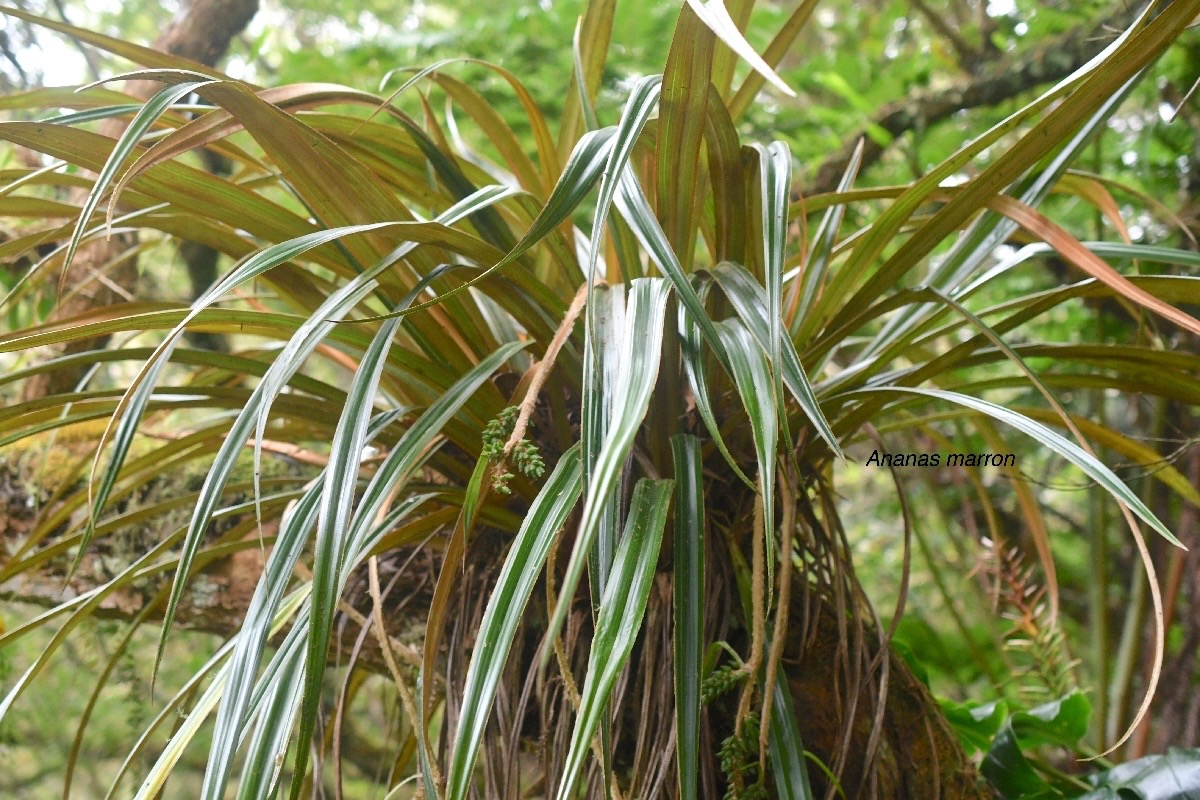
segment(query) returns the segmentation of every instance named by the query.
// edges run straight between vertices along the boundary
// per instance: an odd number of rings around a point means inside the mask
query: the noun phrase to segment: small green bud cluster
[[[755,781],[749,780],[751,773],[757,772],[759,729],[757,716],[750,715],[744,721],[741,733],[732,735],[724,740],[719,751],[720,767],[728,780],[728,788],[725,795],[725,800],[767,800],[768,796],[766,789],[761,780]]]
[[[703,680],[701,687],[701,700],[704,705],[709,704],[718,697],[728,692],[741,683],[747,678],[748,673],[739,667],[731,665],[727,665],[716,669]]]
[[[505,444],[513,432],[519,413],[518,406],[511,406],[506,408],[494,419],[488,423],[483,432],[483,444],[482,453],[491,463],[497,464],[503,461]],[[544,474],[545,464],[536,444],[523,438],[515,446],[510,455],[511,463],[524,475],[531,478],[539,478]],[[505,470],[494,477],[493,486],[499,493],[511,494],[509,483],[514,476],[513,472]]]
[[[482,436],[483,445],[482,453],[492,463],[498,462],[502,456],[504,445],[514,429],[520,409],[516,406],[509,406],[501,411],[496,418],[488,422],[484,429]]]
[[[539,452],[537,445],[526,439],[522,439],[515,447],[512,453],[512,459],[517,468],[525,475],[532,478],[539,478],[544,474],[545,468],[544,461]]]

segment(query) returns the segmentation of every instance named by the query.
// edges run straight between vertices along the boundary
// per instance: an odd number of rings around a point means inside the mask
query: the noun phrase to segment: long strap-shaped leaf
[[[743,35],[725,7],[723,0],[708,0],[703,3],[699,0],[687,0],[688,4],[701,20],[728,46],[748,63],[754,71],[761,75],[784,94],[790,97],[796,97],[795,93],[757,53]]]
[[[413,306],[408,309],[361,320],[365,322],[410,314],[441,302],[480,283],[496,271],[512,263],[553,231],[566,220],[604,172],[616,137],[616,129],[612,127],[586,133],[575,147],[550,197],[527,231],[508,253],[478,275],[435,298]]]
[[[780,800],[814,800],[804,756],[804,750],[798,729],[796,713],[786,678],[781,669],[779,679],[774,682],[773,700],[773,712],[771,716],[769,739],[770,746],[769,755],[776,788]]]
[[[113,418],[116,426],[108,462],[95,489],[92,501],[92,513],[82,547],[86,547],[95,520],[107,500],[162,371],[171,356],[188,324],[227,292],[277,266],[322,245],[352,234],[388,226],[395,223],[375,223],[316,232],[272,246],[252,256],[207,290],[193,305],[157,348],[124,396]],[[178,577],[164,617],[164,634],[168,629],[183,591]],[[187,564],[181,557],[181,567]]]
[[[643,478],[635,487],[626,526],[601,605],[590,652],[587,673],[580,691],[580,704],[556,797],[560,800],[572,798],[593,737],[606,709],[614,685],[628,658],[642,623],[670,503],[673,484],[671,480],[651,481]]]
[[[624,108],[620,122],[616,130],[600,184],[594,216],[587,258],[584,264],[584,276],[590,294],[595,277],[594,272],[604,238],[605,225],[622,177],[625,173],[635,144],[651,114],[657,106],[661,88],[661,76],[648,76],[638,82]],[[595,306],[590,301],[587,306],[587,333],[595,333],[595,327],[592,318]],[[592,463],[585,460],[585,467],[590,478]]]
[[[297,757],[291,793],[293,798],[298,796],[308,759],[308,744],[315,729],[333,615],[348,570],[343,569],[349,555],[359,556],[374,527],[374,522],[396,482],[404,479],[423,454],[427,444],[487,377],[525,344],[510,342],[482,361],[449,390],[406,432],[378,469],[356,509],[353,502],[360,455],[365,442],[365,428],[391,339],[401,320],[396,316],[387,321],[363,358],[332,445],[319,517],[313,568],[312,616],[306,663],[305,689],[298,735]]]
[[[952,295],[961,285],[1018,227],[1017,223],[990,209],[973,222],[944,257],[939,260],[923,283]],[[1100,106],[1066,145],[1044,164],[1038,165],[1033,173],[1017,188],[1016,197],[1027,206],[1037,207],[1054,187],[1070,165],[1106,126],[1109,119],[1144,77],[1143,72],[1136,75]],[[925,304],[905,309],[887,321],[879,332],[857,358],[862,360],[876,355],[938,308],[938,304]]]
[[[744,267],[725,261],[714,269],[713,274],[751,335],[766,352],[770,352],[771,334],[770,321],[763,312],[770,304],[765,292]],[[780,332],[780,337],[776,342],[780,347],[781,360],[777,368],[783,382],[804,411],[820,435],[838,456],[842,455],[840,446],[820,407],[791,339]]]
[[[987,204],[988,199],[1016,180],[1029,168],[1071,135],[1090,116],[1091,112],[1160,54],[1193,20],[1200,8],[1198,0],[1185,0],[1164,6],[1158,15],[1141,27],[1141,20],[1155,13],[1155,7],[1149,5],[1141,17],[1101,54],[1027,108],[1040,107],[1045,98],[1055,96],[1059,89],[1078,80],[1078,87],[1013,146],[1007,149],[982,173],[964,186],[902,245],[846,304],[856,308],[862,307],[896,284],[905,273],[948,235]],[[873,228],[847,264],[847,273],[862,267],[881,253],[885,242],[893,239],[903,220],[894,218],[894,227]],[[938,168],[926,175],[918,184],[932,190],[925,182],[941,172]],[[972,143],[970,150],[988,136],[990,132]],[[907,198],[901,198],[893,207],[912,201]]]
[[[930,388],[888,386],[846,392],[845,397],[874,395],[881,392],[916,395],[945,400],[987,415],[1016,429],[1032,438],[1078,467],[1118,500],[1126,504],[1131,511],[1172,544],[1184,547],[1171,532],[1125,483],[1102,463],[1076,445],[1040,423],[1002,406],[957,392]]]
[[[264,438],[271,405],[275,398],[308,357],[333,329],[337,323],[363,296],[377,285],[375,278],[418,247],[417,242],[405,242],[374,265],[342,286],[321,304],[299,328],[280,354],[272,362],[259,387],[264,395],[257,414],[254,453],[254,476],[256,484],[260,473],[261,443]],[[435,221],[448,226],[458,222],[479,208],[490,205],[512,195],[514,191],[507,187],[491,186],[482,189],[438,215]],[[408,295],[409,305],[441,272],[434,272],[422,278]]]
[[[242,770],[242,779],[238,789],[238,800],[266,800],[275,794],[284,759],[280,756],[285,753],[293,728],[302,695],[304,643],[303,628],[298,625],[289,634],[265,671],[273,679],[263,689],[261,702],[253,714],[257,720]]]
[[[202,81],[192,81],[162,89],[138,112],[115,145],[112,154],[98,175],[83,205],[76,225],[71,235],[63,262],[60,290],[94,211],[117,173],[144,134],[168,108],[206,82]],[[90,523],[81,546],[71,567],[71,573],[76,569],[95,525]]]
[[[782,356],[783,321],[782,302],[782,268],[785,255],[787,215],[791,176],[791,154],[782,142],[775,141],[765,147],[757,143],[751,146],[758,152],[760,180],[764,268],[767,300],[768,334],[767,350],[778,377]],[[782,383],[777,376],[776,381],[782,389]]]
[[[692,392],[697,411],[713,442],[733,473],[750,489],[754,489],[754,483],[740,467],[728,449],[719,428],[709,391],[700,327],[686,308],[680,307],[678,313],[682,361]],[[691,275],[693,288],[702,304],[712,284],[711,278],[707,273],[702,272]]]
[[[619,368],[614,393],[616,403],[587,493],[578,535],[562,582],[558,603],[551,616],[545,641],[553,642],[570,606],[609,497],[617,491],[620,472],[631,450],[634,438],[647,412],[651,393],[658,377],[666,303],[670,286],[664,279],[640,278],[631,282]],[[540,657],[544,666],[552,650],[547,646]]]
[[[243,732],[259,662],[269,634],[269,623],[275,612],[306,540],[306,535],[316,519],[321,483],[316,482],[281,524],[281,532],[250,602],[241,631],[233,641],[235,649],[225,669],[227,684],[221,698],[200,796],[223,796],[228,772]],[[289,635],[293,647],[303,653],[304,630],[298,624]]]
[[[497,688],[518,626],[529,598],[539,577],[551,546],[579,498],[582,488],[581,450],[578,444],[564,454],[534,501],[509,551],[481,622],[463,690],[463,703],[450,764],[446,772],[446,800],[461,800],[467,796],[472,771]]]
[[[586,325],[583,385],[580,424],[584,471],[584,491],[591,485],[593,472],[604,442],[612,412],[620,354],[620,345],[625,320],[624,285],[593,287],[591,295],[591,313],[587,315]],[[618,499],[615,495],[609,498],[603,511],[593,549],[589,556],[589,578],[594,588],[593,602],[598,606],[616,548],[616,531],[618,524]]]
[[[173,734],[156,762],[147,775],[135,796],[135,800],[149,800],[156,797],[186,748],[214,709],[226,686],[228,674],[227,663],[218,672],[189,713],[184,721]],[[301,607],[308,594],[306,586],[295,592],[279,610],[272,623],[273,633],[298,614],[305,614]]]
[[[172,591],[164,617],[156,666],[172,622],[203,533],[256,418],[265,415],[273,398],[330,331],[332,325],[372,289],[374,276],[396,259],[386,257],[372,270],[338,290],[321,306],[320,313],[312,316],[301,325],[234,422],[214,462],[193,512]],[[391,224],[382,223],[320,232],[271,247],[249,259],[203,295],[150,359],[150,368],[129,396],[129,406],[117,429],[112,452],[93,506],[98,511],[107,498],[158,377],[187,324],[200,311],[232,288],[299,254],[347,234]],[[473,201],[463,201],[446,212],[448,224],[459,218],[478,202],[489,202],[505,195],[500,191],[482,190]],[[408,305],[437,275],[429,275],[418,283],[400,305]],[[255,477],[257,482],[259,452],[256,442]],[[262,438],[263,426],[260,422],[258,440]],[[408,252],[402,245],[396,252]]]
[[[672,283],[682,304],[725,369],[730,370],[729,361],[713,322],[705,310],[700,298],[666,239],[664,232],[658,223],[641,186],[631,174],[627,172],[622,177],[617,202],[622,214],[651,258]],[[783,373],[785,382],[816,430],[838,456],[842,455],[837,439],[817,403],[794,348],[785,336],[783,344]],[[764,312],[766,299],[747,323],[753,326],[760,322],[764,346],[769,337]]]
[[[282,518],[278,535],[247,609],[229,665],[229,685],[219,707],[200,797],[223,797],[225,783],[246,721],[251,692],[267,639],[268,624],[275,612],[308,540],[308,536],[316,520],[324,483],[323,475],[308,488],[299,502]],[[389,412],[377,416],[368,428],[366,441],[370,441],[403,412]],[[397,507],[406,515],[429,496],[408,497]]]
[[[304,658],[310,623],[309,613],[306,607],[297,618],[283,643],[253,689],[245,719],[245,725],[257,719],[242,772],[238,798],[264,800],[277,794],[278,782],[300,706],[304,681]],[[377,526],[377,536],[393,528],[431,495],[419,495],[407,499],[389,513]],[[231,660],[223,701],[237,688],[234,684],[237,654]],[[233,752],[246,739],[247,729],[244,725],[230,740],[229,746]],[[315,522],[315,510],[308,518],[303,533]],[[348,575],[347,569],[341,577],[343,584]],[[311,588],[310,583],[301,588]]]
[[[677,764],[680,800],[698,800],[700,711],[700,678],[703,665],[704,632],[705,536],[704,497],[700,440],[693,435],[678,435],[671,439],[675,469],[675,521],[673,587],[674,680],[677,740]]]
[[[779,441],[779,419],[771,373],[762,346],[754,340],[741,320],[733,319],[718,323],[717,329],[728,354],[731,368],[737,389],[750,421],[758,465],[758,488],[763,500],[767,552],[773,552],[775,471]],[[769,593],[774,579],[774,558],[767,558]]]
[[[599,454],[602,448],[615,402],[614,393],[620,356],[620,346],[625,317],[625,287],[622,282],[611,286],[599,285],[590,287],[585,325],[584,384],[580,418],[580,432],[584,469],[584,492],[588,490]],[[608,578],[617,544],[621,498],[616,491],[605,501],[594,542],[587,559],[588,577],[594,621]],[[600,736],[603,759],[601,766],[602,778],[606,786],[611,780],[610,755],[611,723],[606,717],[601,724]],[[615,216],[609,219],[613,242],[619,242],[618,220]],[[589,103],[583,100],[586,121],[594,117]]]
[[[82,207],[78,221],[71,237],[63,263],[62,276],[64,280],[80,243],[81,238],[97,206],[117,173],[137,146],[142,137],[167,109],[200,87],[212,81],[197,81],[193,80],[164,88],[155,94],[138,112],[116,143],[111,156],[98,175]]]
[[[820,320],[816,315],[811,314],[820,293],[826,283],[832,262],[832,253],[849,203],[843,202],[831,205],[826,211],[812,236],[812,243],[804,263],[802,275],[798,279],[801,283],[801,291],[791,329],[794,340],[804,347]],[[836,194],[840,195],[850,190],[861,166],[864,147],[864,141],[860,139],[854,150],[836,189]]]

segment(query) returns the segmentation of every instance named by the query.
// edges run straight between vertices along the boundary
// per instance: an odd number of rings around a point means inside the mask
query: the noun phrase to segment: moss
[[[0,506],[0,533],[11,542],[20,542],[29,531],[38,508],[55,498],[84,491],[98,442],[106,429],[106,421],[90,421],[29,437],[0,450],[0,475],[3,479]],[[101,516],[101,523],[199,492],[211,467],[211,456],[170,460],[135,487],[119,481]],[[183,501],[175,507],[94,539],[89,546],[92,568],[98,577],[110,579],[174,531],[187,523],[193,504]],[[252,500],[251,484],[254,475],[253,452],[245,448],[239,455],[228,484],[236,488],[223,494],[221,505],[232,505]],[[259,475],[264,482],[292,478],[298,484],[314,475],[314,467],[264,452]],[[139,435],[132,444],[126,463],[131,463],[165,445],[161,438]],[[68,524],[59,528],[58,534],[85,524],[87,503],[79,503]],[[224,519],[209,526],[206,538],[216,538],[239,522],[235,519]],[[64,571],[74,556],[73,551],[55,559],[50,569]],[[266,492],[278,490],[278,483],[263,487]],[[18,513],[26,524],[14,525]]]

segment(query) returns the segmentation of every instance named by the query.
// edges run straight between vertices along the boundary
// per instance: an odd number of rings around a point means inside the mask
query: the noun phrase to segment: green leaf
[[[1016,223],[992,210],[987,210],[964,231],[947,254],[930,271],[923,284],[953,295],[961,285],[1018,227]],[[1105,101],[1061,150],[1030,170],[1030,174],[1020,182],[1014,195],[1023,203],[1035,208],[1047,196],[1070,165],[1106,126],[1110,117],[1128,97],[1145,73],[1140,73],[1127,82],[1124,87]],[[861,359],[878,353],[883,345],[896,339],[936,308],[934,304],[910,307],[888,320],[880,332],[865,349]]]
[[[666,303],[671,285],[662,279],[640,278],[630,284],[628,306],[614,393],[620,403],[613,408],[603,445],[598,456],[592,482],[588,487],[578,534],[561,585],[559,599],[547,627],[546,642],[552,641],[560,629],[572,600],[609,498],[618,490],[620,473],[633,445],[633,440],[646,415],[652,390],[658,378]],[[551,652],[548,646],[542,650],[541,663],[545,664]]]
[[[814,800],[809,779],[803,746],[797,722],[797,717],[786,675],[781,667],[780,674],[774,684],[773,705],[769,738],[769,755],[776,787],[780,800]]]
[[[680,800],[697,800],[699,771],[700,684],[703,667],[705,588],[705,524],[702,464],[699,439],[691,435],[679,435],[671,438],[675,470],[675,521],[673,587],[674,621],[674,658],[677,743],[677,763]]]
[[[264,672],[271,677],[270,683],[263,687],[260,703],[250,712],[256,721],[242,770],[237,800],[267,800],[275,794],[302,695],[305,629],[298,621],[289,633]]]
[[[353,500],[358,480],[358,469],[375,392],[399,318],[392,318],[382,327],[361,361],[331,448],[319,513],[314,557],[312,615],[306,660],[304,701],[301,710],[296,763],[292,786],[293,797],[299,790],[308,759],[308,745],[315,729],[333,614],[355,557],[369,549],[377,516],[393,487],[404,481],[423,453],[427,443],[486,379],[513,354],[524,347],[524,343],[509,343],[482,361],[441,396],[403,436],[377,470],[356,507]]]
[[[1025,712],[1018,712],[1011,715],[996,737],[981,763],[980,770],[993,786],[1006,797],[1061,796],[1033,768],[1022,750],[1045,744],[1073,747],[1087,732],[1091,708],[1085,696],[1077,692]]]
[[[1041,424],[1025,416],[993,403],[959,393],[940,389],[890,386],[846,392],[845,397],[883,393],[895,393],[919,395],[945,400],[987,415],[1020,431],[1074,464],[1118,500],[1126,504],[1130,510],[1171,543],[1179,547],[1184,547],[1150,509],[1107,467],[1073,443]]]
[[[762,342],[769,356],[776,397],[782,411],[783,389],[782,371],[783,357],[783,314],[782,301],[783,265],[785,254],[788,204],[791,184],[791,155],[786,145],[777,140],[765,147],[756,143],[751,147],[758,153],[761,221],[768,330],[766,340]],[[807,390],[805,401],[810,401],[815,406],[816,402],[805,376],[801,370],[802,384]],[[781,422],[786,423],[786,417],[781,415]]]
[[[678,314],[682,361],[696,405],[696,409],[713,442],[732,471],[747,487],[754,489],[754,483],[739,466],[729,451],[720,431],[709,392],[706,366],[701,344],[701,331],[692,314],[681,307]],[[693,274],[691,283],[701,305],[712,283],[705,274]]]
[[[1200,800],[1200,750],[1171,747],[1164,755],[1153,755],[1127,762],[1107,771],[1094,776],[1089,776],[1088,780],[1102,788],[1082,796],[1077,800],[1120,800],[1131,795],[1142,800]]]
[[[703,22],[711,28],[721,40],[749,64],[753,70],[762,76],[788,97],[796,97],[795,92],[787,86],[775,72],[758,54],[746,40],[726,9],[723,0],[708,0],[704,2],[697,0],[686,0],[689,6]]]
[[[986,752],[994,738],[1009,715],[1008,705],[1003,701],[994,701],[986,703],[958,703],[948,699],[938,699],[939,706],[958,737],[968,755],[981,751]]]
[[[770,321],[765,312],[769,302],[765,291],[744,267],[724,261],[713,270],[713,275],[730,300],[747,330],[766,352],[770,352],[771,334]],[[782,380],[807,416],[817,432],[837,456],[844,457],[837,439],[820,407],[791,339],[780,332],[781,359],[778,369],[782,374]]]
[[[455,738],[452,758],[446,772],[446,800],[463,800],[470,788],[472,771],[498,685],[519,624],[530,596],[541,573],[551,546],[582,492],[581,448],[577,445],[564,454],[534,501],[509,551],[479,627],[463,690],[462,710]]]
[[[629,656],[640,628],[653,578],[674,481],[642,479],[635,487],[624,533],[614,561],[609,583],[602,601],[590,652],[586,677],[580,691],[580,704],[568,752],[563,764],[557,800],[572,798],[589,750],[590,743],[607,708],[609,696]]]
[[[772,545],[774,538],[774,503],[775,471],[779,439],[778,405],[765,353],[740,320],[733,319],[718,324],[717,329],[729,358],[737,389],[750,422],[756,454],[758,470],[758,490],[762,497],[764,518],[766,522],[767,552],[774,552]],[[768,587],[773,586],[775,558],[767,558],[768,574]]]
[[[195,737],[215,707],[225,689],[228,673],[226,664],[221,668],[193,706],[182,723],[176,728],[166,746],[140,786],[134,800],[150,800],[157,797],[174,767],[188,745]],[[277,631],[298,612],[303,602],[308,599],[307,586],[293,593],[277,612],[272,624],[272,632]]]
[[[585,343],[580,431],[584,469],[584,492],[591,485],[596,464],[603,446],[615,401],[616,379],[619,368],[625,319],[625,293],[623,284],[611,287],[597,285],[591,289],[589,312],[586,316]],[[605,503],[588,563],[590,581],[593,588],[593,604],[597,606],[603,593],[616,547],[619,499],[614,493]]]

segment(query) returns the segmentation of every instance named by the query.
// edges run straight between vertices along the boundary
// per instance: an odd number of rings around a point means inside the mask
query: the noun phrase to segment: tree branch
[[[873,118],[870,128],[884,130],[895,139],[910,130],[940,122],[963,110],[996,105],[1040,86],[1066,77],[1101,52],[1114,36],[1114,31],[1126,28],[1135,18],[1135,10],[1123,8],[1096,25],[1076,28],[1022,56],[992,63],[978,76],[955,87],[921,94],[884,106]],[[866,168],[879,160],[888,148],[868,135],[865,129],[849,140],[842,149],[822,163],[807,190],[810,195],[834,191],[846,169],[859,139],[865,140],[861,168]]]
[[[922,0],[912,0],[913,5],[921,14],[932,29],[949,42],[958,59],[960,67],[969,72],[975,72],[983,56],[982,48],[978,49],[965,39],[958,29],[958,21],[953,19],[949,22]]]

